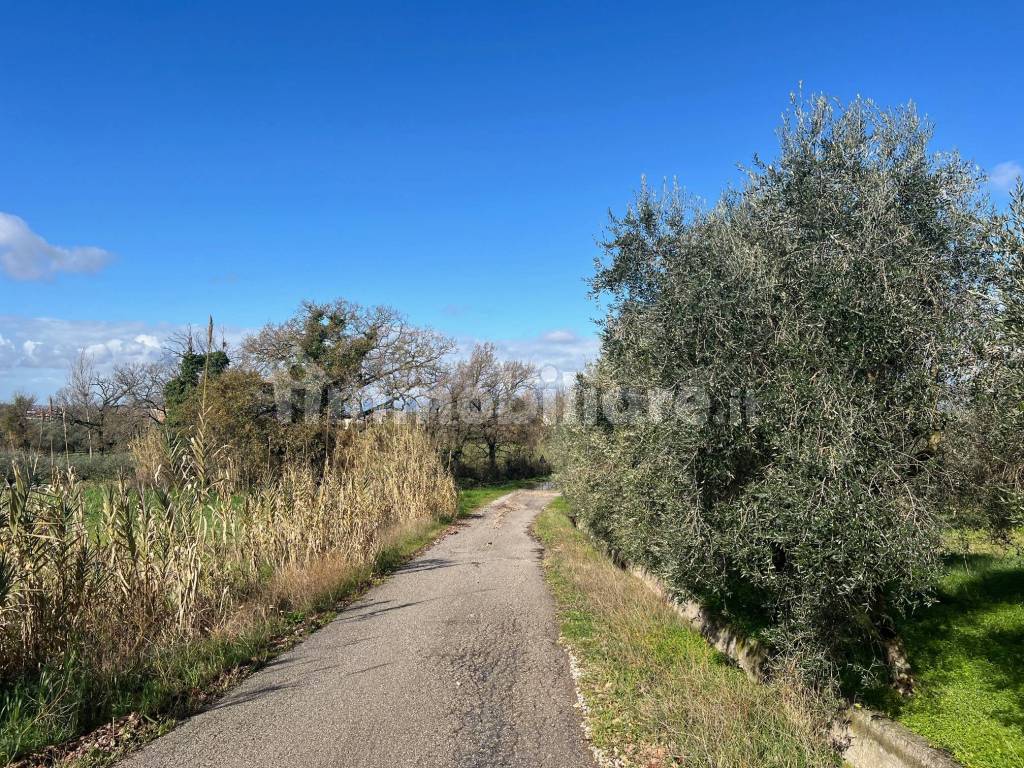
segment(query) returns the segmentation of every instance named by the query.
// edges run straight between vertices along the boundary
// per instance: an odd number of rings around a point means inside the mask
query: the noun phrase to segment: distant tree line
[[[206,441],[221,448],[212,461],[245,483],[259,482],[289,458],[302,457],[314,466],[333,454],[338,427],[398,416],[418,421],[429,431],[453,474],[477,480],[528,476],[549,471],[543,454],[546,432],[533,365],[499,359],[493,346],[479,344],[464,361],[456,357],[454,341],[429,329],[412,325],[402,314],[388,307],[365,307],[343,300],[326,303],[304,302],[288,321],[269,325],[244,339],[236,350],[215,341],[212,325],[205,336],[188,330],[170,339],[165,361],[154,364],[124,364],[101,372],[84,353],[71,368],[66,386],[44,404],[20,393],[0,408],[0,433],[6,448],[47,456],[124,454],[131,450],[147,474],[167,463],[174,443],[188,440],[202,422]],[[122,464],[101,464],[116,471]]]

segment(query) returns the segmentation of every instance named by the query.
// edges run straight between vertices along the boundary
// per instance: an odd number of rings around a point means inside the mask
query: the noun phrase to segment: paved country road
[[[201,766],[352,767],[417,766],[509,766],[565,768],[593,765],[580,725],[567,657],[558,643],[554,606],[543,582],[537,544],[527,533],[531,520],[556,494],[543,491],[520,491],[497,500],[366,595],[331,623],[239,685],[222,701],[146,747],[121,765],[176,768]]]

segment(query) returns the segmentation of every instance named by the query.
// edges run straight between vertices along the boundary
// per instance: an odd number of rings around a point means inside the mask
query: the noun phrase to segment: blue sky
[[[956,148],[1002,178],[1024,163],[1023,11],[1013,3],[800,4],[564,3],[268,3],[248,2],[6,3],[0,57],[0,242],[21,244],[0,273],[0,398],[19,388],[47,394],[59,386],[67,360],[83,347],[102,360],[149,359],[170,330],[210,314],[235,334],[287,316],[303,298],[344,297],[367,304],[386,303],[461,340],[492,339],[506,352],[571,368],[592,351],[595,309],[584,286],[609,209],[622,210],[645,173],[653,181],[675,176],[689,191],[710,199],[740,178],[735,164],[775,150],[774,129],[796,84],[846,100],[860,93],[889,106],[913,99],[937,124],[935,148]]]

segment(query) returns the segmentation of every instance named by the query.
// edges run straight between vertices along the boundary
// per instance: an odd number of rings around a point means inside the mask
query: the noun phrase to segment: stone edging
[[[859,706],[848,708],[843,720],[836,723],[833,730],[838,742],[847,744],[843,753],[844,760],[855,768],[963,768],[948,753],[932,747],[921,737],[881,714]],[[696,631],[702,635],[713,647],[729,657],[754,680],[763,682],[767,665],[767,653],[755,640],[745,637],[710,617],[700,604],[694,601],[682,601],[674,597],[659,578],[637,566],[627,566],[628,570],[668,604]]]
[[[629,566],[628,571],[643,582],[646,586],[674,609],[692,628],[703,636],[708,643],[731,659],[753,679],[760,681],[764,679],[767,666],[767,654],[756,640],[742,636],[731,628],[713,619],[697,601],[682,601],[672,596],[662,581],[641,567]]]

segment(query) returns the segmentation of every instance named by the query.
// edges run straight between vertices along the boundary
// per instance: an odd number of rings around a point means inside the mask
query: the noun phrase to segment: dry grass
[[[275,483],[239,496],[223,478],[213,478],[204,470],[212,453],[202,443],[201,429],[190,450],[176,457],[175,470],[183,480],[167,491],[159,481],[137,486],[124,481],[105,490],[98,520],[89,516],[82,486],[70,472],[57,474],[47,486],[34,485],[22,475],[0,490],[0,678],[8,691],[0,705],[0,759],[72,736],[123,706],[110,692],[131,700],[176,650],[258,633],[268,617],[324,607],[373,570],[378,558],[397,538],[456,515],[456,491],[427,436],[410,425],[382,424],[352,431],[320,474],[303,465],[289,466]],[[88,699],[98,696],[106,702],[98,707]],[[159,464],[150,470],[166,474],[167,467]]]
[[[545,565],[547,577],[560,607],[563,637],[575,656],[579,669],[578,683],[587,709],[587,720],[593,742],[608,763],[629,766],[712,766],[718,768],[748,768],[834,766],[839,763],[827,737],[828,711],[805,692],[783,683],[765,687],[753,682],[713,650],[635,577],[620,570],[574,529],[563,511],[564,503],[560,499],[537,519],[536,531],[546,546]]]

